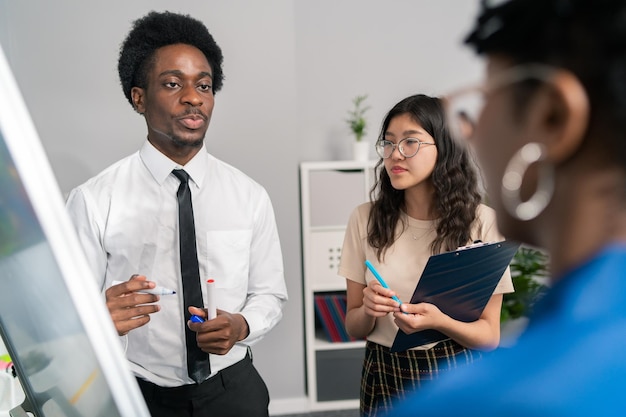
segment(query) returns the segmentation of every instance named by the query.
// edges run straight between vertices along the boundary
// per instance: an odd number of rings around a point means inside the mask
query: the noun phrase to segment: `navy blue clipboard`
[[[480,316],[505,271],[519,247],[520,243],[509,241],[491,243],[482,243],[453,251],[431,256],[428,261],[412,297],[410,304],[426,302],[436,305],[442,312],[459,321],[469,322],[477,320]],[[447,339],[446,335],[432,329],[420,331],[408,335],[399,329],[391,348],[391,352],[403,351],[418,346]]]

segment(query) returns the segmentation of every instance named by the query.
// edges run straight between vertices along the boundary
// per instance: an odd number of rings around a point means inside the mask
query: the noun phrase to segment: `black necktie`
[[[189,176],[183,169],[177,169],[172,172],[181,182],[177,192],[179,211],[180,256],[184,301],[183,310],[186,341],[188,374],[197,384],[208,378],[211,372],[208,354],[204,352],[197,346],[196,333],[188,329],[187,322],[191,317],[187,307],[192,306],[203,308],[203,303],[197,253],[194,220],[190,189],[188,184]]]

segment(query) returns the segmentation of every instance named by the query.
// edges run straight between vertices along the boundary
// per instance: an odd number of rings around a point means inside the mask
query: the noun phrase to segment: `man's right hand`
[[[149,315],[159,311],[161,307],[157,304],[153,304],[161,300],[158,295],[147,294],[136,292],[143,290],[153,288],[157,285],[153,282],[147,280],[146,276],[134,275],[129,280],[117,285],[113,285],[105,291],[106,300],[106,304],[117,331],[120,336],[125,335],[130,331],[146,324],[151,320]]]

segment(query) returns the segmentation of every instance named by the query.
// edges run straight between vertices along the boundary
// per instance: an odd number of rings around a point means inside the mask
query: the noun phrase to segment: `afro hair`
[[[118,71],[123,91],[132,106],[131,89],[135,86],[145,89],[147,82],[147,75],[156,50],[162,47],[175,44],[187,44],[198,48],[206,57],[213,71],[213,94],[221,89],[223,82],[223,75],[222,68],[223,56],[221,50],[204,24],[198,20],[189,16],[166,11],[161,13],[153,11],[134,21],[131,30],[121,46],[118,64]]]

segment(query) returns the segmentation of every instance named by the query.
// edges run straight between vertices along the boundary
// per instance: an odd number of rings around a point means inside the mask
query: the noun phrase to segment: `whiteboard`
[[[25,416],[27,411],[38,417],[58,416],[71,417],[150,417],[134,377],[129,369],[117,335],[105,305],[89,269],[65,209],[61,193],[3,51],[0,47],[0,334],[13,361],[26,397],[25,403],[11,412],[11,416]],[[67,120],[59,120],[59,124],[72,121],[69,114]]]

